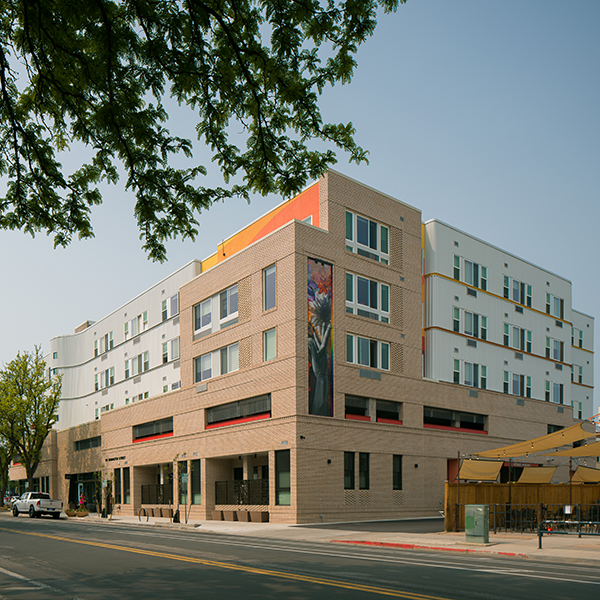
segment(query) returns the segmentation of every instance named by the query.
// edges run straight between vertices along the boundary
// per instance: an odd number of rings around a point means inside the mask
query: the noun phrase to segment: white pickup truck
[[[49,494],[41,492],[26,492],[21,497],[14,500],[12,506],[12,513],[15,518],[21,513],[26,513],[32,518],[44,515],[52,515],[53,518],[58,519],[62,511],[63,503],[58,500],[52,500]]]

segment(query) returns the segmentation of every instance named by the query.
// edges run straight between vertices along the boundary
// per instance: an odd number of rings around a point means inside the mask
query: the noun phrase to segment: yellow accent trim
[[[336,587],[413,600],[449,600],[444,598],[394,590],[390,589],[319,578],[294,574],[227,563],[146,550],[129,548],[112,544],[72,539],[53,535],[0,528],[5,531],[18,534],[34,536],[73,543],[151,556],[219,568],[239,571],[256,574]]]

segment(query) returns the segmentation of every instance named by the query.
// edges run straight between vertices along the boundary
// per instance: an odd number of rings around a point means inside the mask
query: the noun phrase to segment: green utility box
[[[465,505],[465,526],[466,542],[477,543],[489,543],[489,505]]]

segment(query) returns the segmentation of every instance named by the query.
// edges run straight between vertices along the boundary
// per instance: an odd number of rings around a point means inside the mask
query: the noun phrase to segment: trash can
[[[466,542],[475,543],[489,543],[489,505],[465,505],[465,526]]]

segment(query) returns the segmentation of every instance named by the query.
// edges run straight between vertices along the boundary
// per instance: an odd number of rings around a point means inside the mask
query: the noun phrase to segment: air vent
[[[521,398],[517,398],[516,403],[519,406],[524,406],[525,404],[525,400]]]
[[[523,314],[523,307],[519,306],[515,306],[515,312]]]
[[[478,397],[478,391],[476,390],[469,390],[469,397],[479,398]]]
[[[563,369],[562,365],[560,364],[555,364],[555,370],[559,370],[562,371]]]
[[[477,297],[477,292],[474,290],[470,288],[467,288],[467,295],[474,296],[472,297]]]
[[[556,326],[561,328],[563,327],[563,323],[560,321],[556,320],[555,323]]]
[[[514,357],[517,360],[523,360],[523,354],[518,352],[515,352]]]
[[[467,342],[467,346],[473,347],[477,347],[477,342],[474,340],[468,339]]]
[[[381,380],[381,373],[364,369],[359,369],[359,377],[368,378],[376,380]]]
[[[564,413],[564,407],[562,406],[558,406],[557,408],[557,412],[562,413]]]

